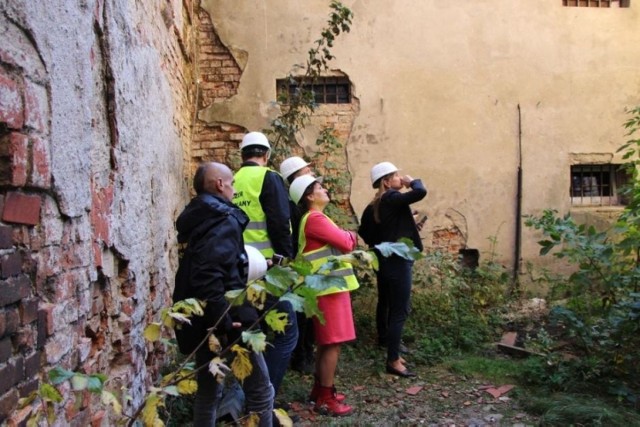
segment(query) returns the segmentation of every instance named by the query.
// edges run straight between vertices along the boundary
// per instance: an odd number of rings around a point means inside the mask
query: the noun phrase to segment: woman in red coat
[[[318,305],[324,316],[324,323],[317,318],[313,319],[317,347],[316,368],[315,372],[316,380],[310,397],[315,403],[315,410],[337,416],[348,415],[354,409],[344,403],[345,396],[337,393],[334,384],[335,373],[342,343],[353,341],[356,337],[351,305],[350,292],[359,286],[350,263],[341,262],[329,275],[344,278],[345,286],[334,286],[320,292],[318,296]],[[323,212],[330,200],[327,190],[322,187],[321,178],[305,175],[295,179],[290,187],[290,196],[303,213],[300,224],[298,251],[314,266],[314,271],[327,262],[330,256],[351,252],[356,247],[357,238],[354,232],[341,229],[328,217]]]

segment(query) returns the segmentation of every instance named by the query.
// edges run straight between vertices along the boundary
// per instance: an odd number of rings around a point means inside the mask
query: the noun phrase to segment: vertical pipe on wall
[[[517,105],[518,115],[518,158],[517,181],[517,188],[515,224],[515,250],[514,257],[513,280],[512,286],[515,290],[519,285],[518,278],[520,270],[521,244],[521,236],[522,232],[521,227],[522,197],[522,137],[521,114],[521,109],[519,104]]]

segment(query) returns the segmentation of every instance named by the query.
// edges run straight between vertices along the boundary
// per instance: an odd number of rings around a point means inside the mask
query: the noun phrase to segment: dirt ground
[[[457,427],[464,426],[537,426],[537,419],[521,410],[517,402],[518,388],[508,384],[488,384],[476,379],[470,379],[451,373],[441,367],[413,366],[412,370],[419,375],[414,378],[400,378],[384,373],[384,353],[377,349],[365,352],[366,356],[353,359],[354,353],[342,358],[339,367],[340,371],[336,381],[337,390],[347,395],[347,403],[354,407],[354,411],[350,416],[338,417],[323,416],[313,411],[312,405],[306,402],[306,397],[311,388],[313,380],[311,375],[303,375],[293,371],[288,373],[280,397],[287,400],[291,407],[290,414],[300,417],[295,426],[340,425],[365,425],[370,426],[416,425]]]

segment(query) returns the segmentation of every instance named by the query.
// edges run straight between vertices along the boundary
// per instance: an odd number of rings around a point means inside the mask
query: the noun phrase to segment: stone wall
[[[101,372],[112,378],[108,388],[118,393],[123,385],[132,399],[124,408],[128,413],[138,406],[164,358],[164,347],[149,345],[141,335],[145,326],[169,301],[175,263],[174,220],[186,200],[188,176],[192,127],[195,113],[192,62],[195,38],[192,33],[194,4],[189,0],[151,0],[143,2],[92,0],[80,2],[19,0],[0,3],[0,376],[0,423],[17,424],[31,416],[33,406],[17,411],[17,400],[35,390],[53,366],[89,373]],[[78,406],[68,389],[57,415],[59,425],[110,424],[104,412],[85,395]]]

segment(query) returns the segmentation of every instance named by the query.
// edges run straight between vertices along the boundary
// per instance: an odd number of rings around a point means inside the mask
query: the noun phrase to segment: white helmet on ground
[[[399,170],[396,166],[389,162],[382,162],[373,166],[370,173],[372,186],[377,189],[379,185],[375,185],[379,179],[387,175],[398,171]]]
[[[240,149],[244,149],[245,147],[252,146],[261,146],[271,150],[270,144],[267,138],[263,133],[259,132],[250,132],[245,134],[240,145]]]
[[[248,276],[247,283],[250,283],[261,278],[266,274],[267,268],[267,262],[265,258],[258,249],[248,245],[244,246],[248,261]]]
[[[289,194],[291,199],[295,204],[299,203],[305,191],[309,186],[315,182],[322,183],[322,177],[315,177],[311,175],[303,175],[296,178],[291,184],[289,190]]]
[[[286,159],[281,163],[280,168],[280,172],[284,179],[287,179],[296,172],[311,164],[300,157],[294,156]]]

